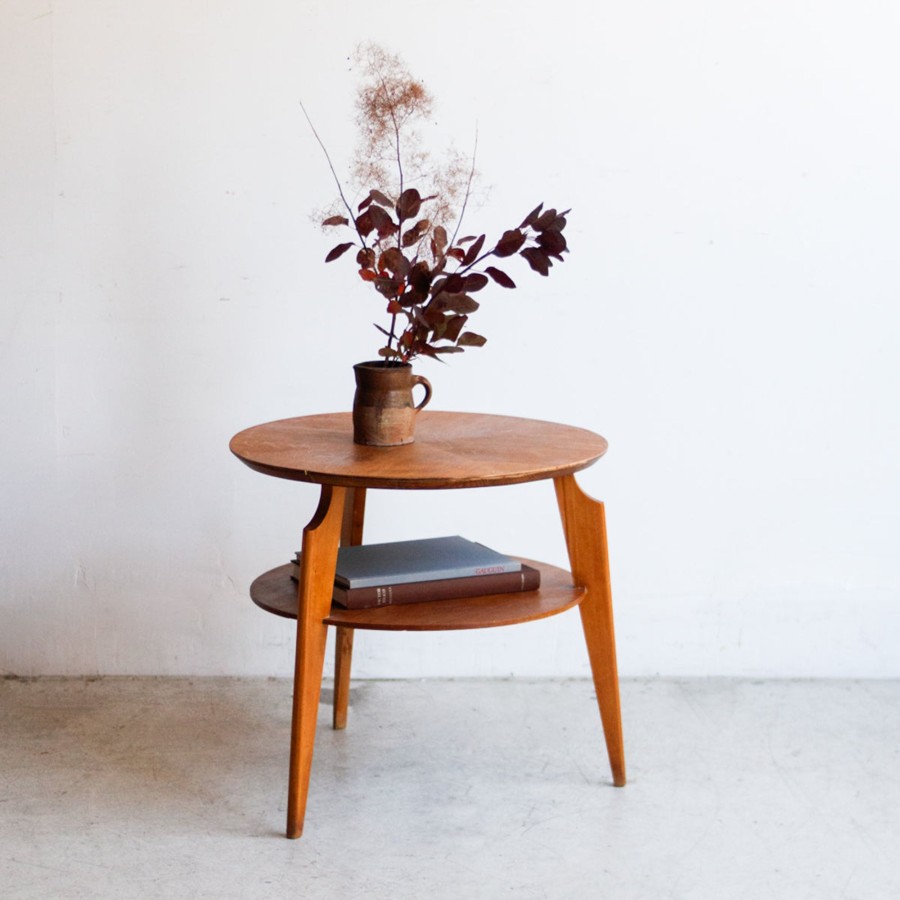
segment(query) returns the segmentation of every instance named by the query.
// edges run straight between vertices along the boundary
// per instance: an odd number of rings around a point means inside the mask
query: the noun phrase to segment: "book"
[[[520,572],[522,567],[521,562],[457,535],[455,536],[343,547],[338,552],[335,585],[345,589],[389,585],[498,574]]]
[[[346,589],[336,585],[333,592],[333,601],[338,605],[348,609],[361,609],[389,605],[395,605],[470,597],[494,594],[537,590],[540,585],[540,571],[523,563],[519,571],[475,576]]]

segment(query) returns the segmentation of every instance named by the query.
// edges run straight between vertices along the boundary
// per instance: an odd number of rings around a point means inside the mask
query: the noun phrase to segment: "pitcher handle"
[[[420,375],[412,375],[413,387],[420,385],[425,389],[425,395],[422,401],[413,409],[417,412],[426,406],[432,397],[432,387],[428,379]]]

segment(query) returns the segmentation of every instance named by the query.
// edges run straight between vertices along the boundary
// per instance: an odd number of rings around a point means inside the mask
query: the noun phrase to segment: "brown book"
[[[494,594],[537,590],[540,584],[540,571],[523,563],[521,571],[389,585],[374,586],[351,589],[334,586],[333,601],[344,608],[357,609],[439,600],[471,597]],[[295,561],[292,571],[292,578],[296,581],[299,567]]]

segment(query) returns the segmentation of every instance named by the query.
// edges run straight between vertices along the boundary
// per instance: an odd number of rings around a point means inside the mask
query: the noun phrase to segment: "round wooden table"
[[[346,726],[353,631],[357,628],[418,631],[492,627],[533,621],[579,606],[615,785],[626,783],[604,510],[604,506],[581,491],[573,475],[601,458],[607,447],[605,439],[581,428],[527,419],[478,414],[426,411],[417,416],[415,443],[384,449],[353,444],[350,413],[318,415],[282,420],[252,427],[237,434],[229,444],[233,453],[252,469],[266,475],[321,485],[319,507],[304,530],[298,584],[290,579],[290,564],[266,572],[251,584],[251,598],[261,607],[276,614],[298,618],[287,827],[287,837],[299,837],[303,829],[328,625],[337,627],[334,728]],[[484,487],[553,479],[572,572],[527,559],[541,570],[541,587],[536,591],[352,610],[331,605],[338,545],[361,543],[367,489],[426,490]]]

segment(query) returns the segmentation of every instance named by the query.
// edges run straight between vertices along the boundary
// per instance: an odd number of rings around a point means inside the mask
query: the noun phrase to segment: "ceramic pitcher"
[[[399,364],[382,361],[371,361],[354,365],[356,388],[353,406],[354,443],[387,447],[411,443],[414,439],[415,416],[431,399],[432,389],[429,381],[422,376],[413,374],[411,364]],[[426,392],[419,405],[414,405],[413,388],[420,384]]]

